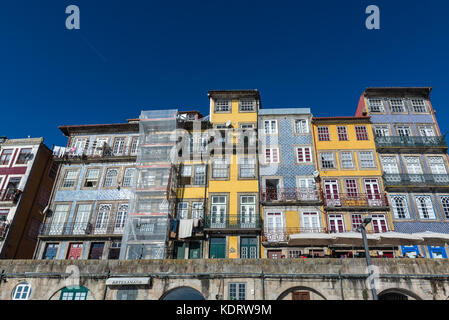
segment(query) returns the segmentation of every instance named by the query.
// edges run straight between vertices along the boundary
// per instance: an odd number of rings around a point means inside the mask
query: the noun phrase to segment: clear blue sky
[[[228,1],[72,0],[13,0],[0,4],[0,108],[0,134],[11,138],[43,136],[48,146],[65,144],[66,139],[58,129],[58,125],[108,123],[118,123],[138,116],[142,109],[163,108],[196,109],[208,114],[207,92],[211,89],[260,89],[264,107],[310,107],[315,116],[354,115],[360,93],[368,86],[433,86],[432,99],[442,131],[449,131],[447,94],[449,90],[449,1],[390,0],[300,1]],[[381,15],[381,30],[366,30],[365,25],[365,8],[371,4],[379,5]],[[81,30],[67,30],[65,7],[71,4],[79,5],[81,13]]]

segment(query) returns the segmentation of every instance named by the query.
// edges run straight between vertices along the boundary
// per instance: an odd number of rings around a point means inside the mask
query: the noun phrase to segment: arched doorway
[[[391,288],[393,289],[389,289],[385,290],[378,294],[379,300],[402,301],[400,300],[422,300],[421,298],[412,292],[405,289],[395,288]]]
[[[165,293],[164,294],[160,299],[161,300],[205,300],[204,296],[198,291],[197,290],[190,287],[179,287],[171,290]]]
[[[297,286],[288,289],[281,293],[277,299],[278,300],[326,300],[326,299],[321,293],[316,290],[312,288],[301,286]]]

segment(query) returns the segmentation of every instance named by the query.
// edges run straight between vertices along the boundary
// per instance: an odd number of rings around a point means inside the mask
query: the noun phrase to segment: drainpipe
[[[343,285],[343,278],[341,276],[341,271],[340,269],[338,274],[339,274],[340,285],[341,295],[341,300],[345,300],[344,296]]]
[[[262,300],[265,300],[265,292],[264,279],[264,277],[265,279],[264,274],[262,270],[261,277],[262,293]]]
[[[103,296],[103,300],[106,300],[107,287],[106,282],[107,280],[110,276],[110,270],[108,270],[105,282],[105,284]]]

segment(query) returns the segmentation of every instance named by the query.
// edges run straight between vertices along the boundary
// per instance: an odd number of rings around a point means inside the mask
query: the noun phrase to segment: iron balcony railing
[[[320,201],[320,196],[319,191],[315,188],[266,188],[261,190],[261,202],[290,202],[313,201]]]
[[[261,229],[261,220],[260,216],[255,213],[250,215],[238,214],[237,215],[213,214],[205,217],[204,224],[205,229]]]
[[[449,187],[449,174],[392,174],[384,173],[383,178],[386,186],[429,186],[436,187],[440,186],[445,187]]]
[[[93,147],[86,149],[82,149],[57,147],[54,148],[53,153],[55,159],[68,160],[74,160],[90,158],[94,158],[98,159],[105,158],[128,157],[132,156],[133,157],[137,155],[137,150],[132,150],[131,146],[124,147],[119,150],[114,150],[109,144],[104,144],[103,146],[97,147]]]
[[[122,235],[124,228],[124,223],[100,223],[96,224],[86,223],[45,223],[41,224],[39,231],[39,236],[61,236],[94,235]]]
[[[388,207],[388,199],[385,193],[363,194],[359,193],[349,194],[338,193],[328,194],[325,193],[323,196],[323,202],[326,207],[341,207],[345,208],[358,207]]]
[[[22,191],[18,189],[14,189],[8,188],[10,189],[5,189],[0,191],[0,201],[2,201],[13,202],[13,203],[17,202],[22,192]]]
[[[304,233],[328,233],[327,229],[318,227],[312,228],[286,227],[288,228],[281,228],[275,229],[265,228],[262,232],[262,242],[286,242],[289,240],[289,236],[293,234]]]
[[[375,136],[375,142],[377,147],[432,147],[449,148],[443,136]]]
[[[0,221],[0,240],[4,240],[8,229],[9,225],[6,221]]]

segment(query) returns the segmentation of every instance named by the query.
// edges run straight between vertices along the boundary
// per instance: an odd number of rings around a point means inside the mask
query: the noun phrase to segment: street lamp
[[[371,259],[369,251],[368,243],[366,233],[366,226],[372,221],[372,217],[366,217],[361,224],[356,230],[362,233],[362,235],[364,246],[366,259],[368,268],[371,277],[373,270],[369,267],[371,267]],[[371,278],[371,287],[373,298],[373,300],[378,300],[378,298],[376,290],[374,284],[374,280],[375,279]]]

